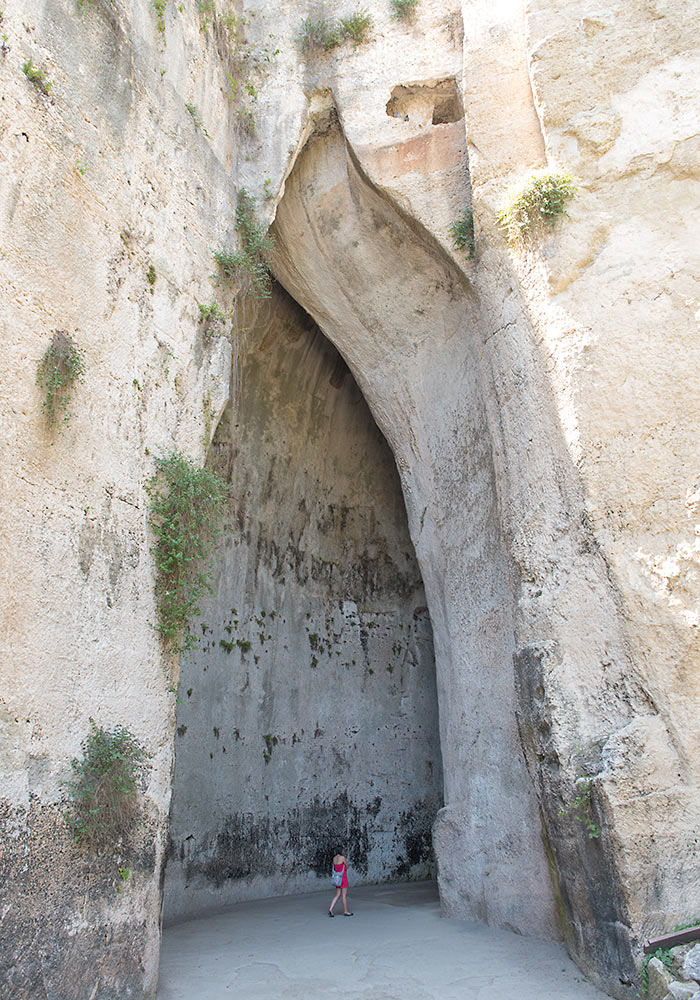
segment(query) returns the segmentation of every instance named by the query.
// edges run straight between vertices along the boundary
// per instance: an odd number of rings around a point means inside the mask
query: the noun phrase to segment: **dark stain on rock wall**
[[[631,988],[636,976],[627,904],[622,890],[623,880],[615,863],[613,846],[608,843],[607,830],[613,825],[605,822],[604,806],[592,791],[589,809],[598,833],[590,838],[584,824],[561,805],[571,801],[576,787],[571,772],[562,766],[552,735],[552,709],[547,688],[552,663],[561,664],[561,651],[555,642],[546,641],[521,647],[513,656],[518,704],[516,715],[521,743],[539,797],[544,840],[552,879],[556,911],[567,948],[584,970],[595,976],[598,968],[618,969],[621,986]],[[600,748],[593,744],[581,760],[580,771],[594,775],[600,768]]]
[[[432,840],[432,826],[436,813],[436,804],[434,800],[424,799],[415,803],[413,809],[401,813],[396,825],[397,855],[397,861],[392,873],[393,877],[400,880],[410,879],[413,872],[418,868],[424,870],[426,866],[434,866],[434,856]]]
[[[115,853],[92,854],[75,843],[60,805],[43,805],[33,798],[29,810],[12,808],[5,802],[0,803],[0,883],[5,901],[0,915],[0,971],[1,995],[8,1000],[72,1000],[79,997],[107,1000],[146,1000],[143,988],[148,948],[157,948],[157,924],[147,928],[144,919],[131,917],[129,912],[146,913],[144,893],[151,890],[155,860],[153,844],[155,824],[144,826],[137,844],[115,844]],[[127,881],[119,875],[119,867],[130,870]]]
[[[316,799],[311,803],[293,810],[282,818],[237,813],[229,816],[214,839],[194,850],[186,841],[170,845],[170,854],[184,860],[188,881],[202,876],[219,888],[228,880],[250,879],[261,876],[289,876],[312,872],[322,878],[329,876],[333,856],[341,850],[345,852],[353,874],[361,879],[367,875],[369,855],[379,830],[377,821],[381,800],[377,798],[362,804],[352,803],[344,792],[331,801]],[[411,809],[402,813],[394,827],[395,865],[387,870],[387,879],[397,878],[426,877],[433,865],[433,855],[431,829],[438,803],[422,799]]]

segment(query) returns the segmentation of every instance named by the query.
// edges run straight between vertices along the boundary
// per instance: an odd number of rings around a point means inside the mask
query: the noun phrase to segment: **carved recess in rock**
[[[393,457],[342,358],[310,319],[277,285],[270,301],[239,321],[249,331],[238,364],[239,382],[236,405],[228,408],[213,440],[213,462],[231,482],[235,500],[235,522],[220,551],[214,596],[203,604],[202,643],[181,667],[170,851],[165,880],[165,917],[169,920],[242,899],[314,889],[326,884],[333,854],[343,846],[351,863],[353,883],[428,877],[434,873],[430,828],[443,801],[432,632]]]
[[[460,92],[454,79],[446,79],[441,81],[400,85],[393,88],[390,98],[386,106],[386,112],[389,117],[408,119],[415,125],[439,125],[457,122],[464,118],[464,109]]]
[[[638,713],[642,730],[655,726],[655,715],[630,670],[606,567],[588,531],[577,473],[568,455],[526,312],[505,272],[483,283],[478,299],[428,235],[402,216],[367,182],[341,132],[309,141],[288,181],[273,229],[278,240],[275,273],[344,354],[396,456],[434,629],[446,805],[434,828],[442,902],[446,912],[535,933],[554,934],[555,909],[568,946],[579,962],[609,988],[624,996],[634,973],[630,947],[630,907],[639,905],[645,893],[620,874],[627,863],[616,832],[625,830],[625,810],[614,803],[629,776],[612,750]],[[590,839],[566,808],[582,773],[594,776],[594,808],[602,824],[601,838]],[[492,336],[502,313],[512,314],[503,337]],[[648,842],[650,868],[659,861],[657,850]],[[673,754],[659,743],[659,763]]]

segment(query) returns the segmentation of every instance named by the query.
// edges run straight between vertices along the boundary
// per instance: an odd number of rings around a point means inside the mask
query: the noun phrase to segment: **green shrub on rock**
[[[156,471],[145,487],[150,499],[149,523],[155,537],[156,595],[158,610],[157,629],[167,648],[176,653],[195,645],[197,637],[190,627],[192,619],[200,613],[199,602],[203,595],[211,592],[212,562],[216,542],[222,531],[229,485],[213,471],[197,465],[178,451],[156,458]]]
[[[395,20],[411,20],[415,15],[419,0],[391,0],[392,16]]]
[[[48,96],[52,87],[52,83],[47,79],[45,71],[40,67],[34,66],[33,61],[30,59],[23,64],[22,70],[27,80],[31,83],[44,95]]]
[[[466,250],[469,257],[473,257],[475,252],[474,227],[473,213],[471,209],[465,209],[459,217],[449,228],[449,232],[453,239],[453,245],[455,249]]]
[[[67,408],[74,384],[83,380],[85,365],[83,352],[66,332],[58,330],[53,333],[52,339],[38,365],[36,383],[44,396],[42,405],[48,426],[53,429],[58,422],[60,416]],[[64,423],[69,418],[64,416]]]
[[[82,744],[82,757],[73,759],[72,764],[73,778],[64,784],[72,801],[67,818],[78,841],[93,847],[108,847],[129,834],[138,818],[138,789],[150,755],[129,730],[120,725],[111,730],[104,729],[91,718],[89,732]]]
[[[247,285],[246,290],[255,298],[268,298],[271,293],[271,276],[270,271],[271,257],[276,243],[263,224],[257,221],[255,214],[255,198],[247,194],[244,188],[238,193],[238,203],[236,213],[236,228],[241,238],[241,249],[236,251],[224,248],[213,252],[213,256],[224,274],[229,280],[237,278]]]
[[[571,175],[564,173],[539,172],[532,175],[519,190],[514,193],[507,204],[496,214],[496,221],[505,231],[509,245],[514,246],[522,244],[546,228],[552,229],[558,218],[565,213],[565,204],[574,197],[578,189]]]

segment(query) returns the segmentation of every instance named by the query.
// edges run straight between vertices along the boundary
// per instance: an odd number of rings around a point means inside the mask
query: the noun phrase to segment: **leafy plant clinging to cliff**
[[[205,593],[211,592],[211,559],[216,541],[223,529],[223,519],[229,487],[216,473],[206,468],[198,467],[178,451],[156,459],[156,472],[147,483],[146,490],[150,497],[150,512],[149,523],[155,535],[156,593],[158,608],[158,630],[166,645],[174,652],[190,648],[198,640],[189,627],[192,617],[200,613],[198,602]]]
[[[593,818],[591,793],[592,785],[590,776],[579,779],[576,784],[577,793],[570,803],[568,807],[560,811],[560,815],[572,815],[574,819],[581,823],[585,828],[589,839],[599,839],[600,831]]]
[[[536,173],[531,176],[525,184],[496,216],[496,221],[505,229],[508,243],[513,246],[523,243],[527,237],[532,235],[542,226],[552,228],[560,215],[565,214],[565,204],[575,196],[577,188],[571,175],[563,173]]]
[[[255,198],[247,194],[244,188],[238,193],[238,203],[236,213],[236,228],[241,237],[242,248],[238,251],[222,249],[212,254],[223,272],[229,280],[238,277],[248,280],[251,294],[256,298],[268,298],[271,293],[270,261],[275,244],[273,237],[268,233],[266,227],[255,219]]]
[[[36,384],[44,392],[43,408],[48,425],[52,428],[57,424],[60,414],[68,405],[72,388],[76,381],[82,381],[85,369],[83,352],[72,340],[65,331],[55,331],[51,341],[38,365]]]
[[[199,304],[200,321],[203,339],[206,343],[214,340],[225,332],[225,322],[232,314],[223,312],[217,303]],[[205,406],[205,412],[209,408]]]
[[[204,126],[202,116],[197,106],[190,102],[185,102],[185,108],[191,117],[196,131],[202,131],[207,138],[210,138],[209,134]]]
[[[150,755],[129,730],[119,724],[111,731],[98,726],[91,717],[89,733],[82,744],[83,757],[72,761],[73,778],[64,784],[72,799],[72,807],[67,815],[76,839],[92,846],[108,846],[129,832],[137,815],[137,793],[140,780],[146,768]]]
[[[153,0],[153,7],[156,13],[157,29],[160,34],[165,34],[165,15],[167,0]]]
[[[465,209],[457,220],[450,225],[449,231],[453,239],[453,244],[455,249],[466,249],[469,257],[473,257],[475,252],[474,231],[474,224],[473,213],[471,209]]]
[[[52,87],[52,83],[47,80],[45,72],[41,67],[34,66],[33,61],[30,59],[23,64],[22,70],[28,81],[32,83],[42,94],[48,95]]]

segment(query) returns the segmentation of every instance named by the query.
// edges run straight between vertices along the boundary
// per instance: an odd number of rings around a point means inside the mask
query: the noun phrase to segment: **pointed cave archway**
[[[516,719],[517,699],[513,673],[515,618],[510,557],[504,537],[498,487],[499,455],[492,385],[483,354],[479,309],[472,287],[431,235],[371,183],[332,114],[307,141],[287,181],[272,230],[278,243],[273,266],[279,281],[314,319],[346,360],[392,450],[401,479],[410,530],[425,587],[434,637],[445,804],[433,829],[443,912],[544,936],[557,936],[552,886],[542,842],[539,804],[526,765]]]
[[[326,887],[333,852],[345,845],[356,881],[373,882],[434,876],[431,829],[443,797],[432,631],[393,456],[343,359],[310,318],[277,283],[269,300],[253,307],[242,324],[249,328],[239,356],[235,398],[218,425],[209,461],[233,483],[233,522],[219,554],[214,595],[204,604],[199,650],[183,659],[181,670],[169,857],[166,869],[164,915],[166,922],[246,899]]]

